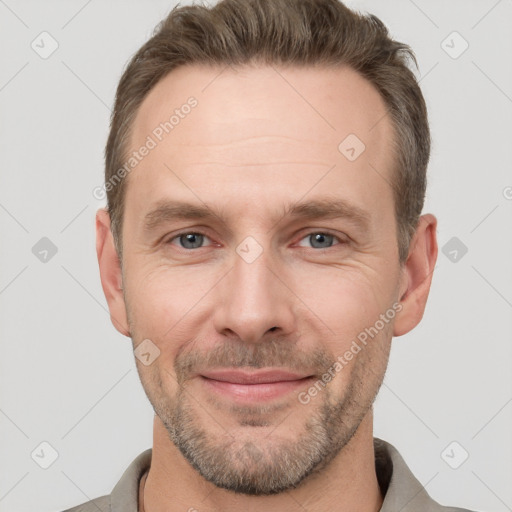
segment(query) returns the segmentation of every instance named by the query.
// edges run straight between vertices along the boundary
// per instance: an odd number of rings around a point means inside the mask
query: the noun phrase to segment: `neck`
[[[296,488],[286,492],[270,496],[250,496],[237,494],[219,488],[208,482],[188,463],[170,440],[166,429],[155,414],[153,447],[151,467],[145,482],[141,481],[141,492],[139,510],[146,512],[175,512],[185,510],[207,512],[232,512],[242,510],[253,512],[276,510],[287,512],[303,511],[304,509],[329,510],[336,512],[346,512],[356,510],[363,512],[379,512],[383,501],[375,470],[375,457],[373,443],[373,414],[370,410],[349,442],[329,465],[316,474],[311,475]]]

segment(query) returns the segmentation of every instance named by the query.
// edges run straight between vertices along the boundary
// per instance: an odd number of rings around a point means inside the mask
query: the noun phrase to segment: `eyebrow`
[[[322,198],[310,201],[290,204],[285,207],[283,212],[275,221],[274,226],[287,217],[294,220],[313,220],[342,218],[352,222],[356,226],[364,230],[368,229],[370,222],[370,216],[367,211],[343,199]],[[153,209],[144,216],[144,230],[150,232],[162,225],[176,220],[202,220],[219,221],[227,225],[228,222],[223,210],[217,210],[203,204],[194,204],[177,200],[165,200],[157,203]]]

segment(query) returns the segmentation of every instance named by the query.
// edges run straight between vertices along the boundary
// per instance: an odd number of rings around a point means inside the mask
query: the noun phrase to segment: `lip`
[[[200,377],[209,391],[238,402],[253,402],[266,401],[282,397],[298,389],[306,386],[309,380],[313,379],[313,375],[306,375],[286,370],[264,369],[251,372],[231,369],[219,369],[202,373]]]

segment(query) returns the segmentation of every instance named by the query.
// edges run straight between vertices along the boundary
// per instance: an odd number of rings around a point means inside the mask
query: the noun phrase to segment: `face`
[[[129,328],[135,349],[143,341],[160,352],[148,366],[137,360],[137,367],[146,393],[174,445],[203,477],[220,487],[247,494],[272,494],[288,489],[328,465],[352,437],[373,403],[386,369],[393,328],[400,307],[401,269],[399,265],[393,195],[390,184],[393,162],[390,146],[392,131],[382,99],[372,85],[350,69],[248,67],[228,69],[192,66],[175,69],[152,90],[137,113],[131,140],[133,151],[145,144],[150,136],[157,143],[128,175],[123,230],[123,295]],[[177,108],[179,120],[170,128],[164,124]],[[196,103],[192,108],[182,108],[192,96]]]

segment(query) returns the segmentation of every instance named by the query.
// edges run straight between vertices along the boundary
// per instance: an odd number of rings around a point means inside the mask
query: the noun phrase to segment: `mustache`
[[[334,363],[335,359],[327,350],[318,348],[306,351],[300,348],[293,342],[288,339],[278,338],[274,338],[256,343],[247,343],[240,340],[229,339],[206,351],[199,350],[190,350],[178,354],[175,360],[174,367],[177,378],[180,383],[191,377],[209,369],[220,368],[250,368],[281,367],[309,375],[321,375]]]

